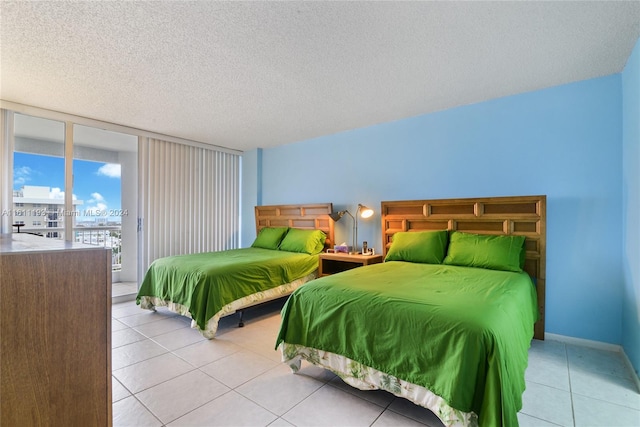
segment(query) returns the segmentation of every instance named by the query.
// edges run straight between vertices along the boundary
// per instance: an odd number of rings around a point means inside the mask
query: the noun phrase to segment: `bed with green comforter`
[[[237,310],[260,302],[287,295],[305,282],[315,278],[318,265],[318,255],[252,247],[241,249],[173,256],[157,259],[150,266],[141,285],[136,301],[142,308],[153,309],[157,306],[167,307],[171,310],[192,319],[192,327],[199,329],[206,338],[214,338],[220,317],[233,313]]]
[[[300,358],[333,371],[349,384],[361,389],[383,389],[410,400],[433,411],[447,425],[516,426],[525,386],[524,374],[537,311],[535,287],[527,273],[448,265],[415,263],[400,261],[389,261],[314,280],[292,293],[282,311],[282,322],[276,344],[293,370],[300,369]]]

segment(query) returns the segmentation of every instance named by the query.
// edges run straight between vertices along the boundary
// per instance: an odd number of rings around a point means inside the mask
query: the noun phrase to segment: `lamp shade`
[[[363,218],[368,218],[372,216],[374,212],[373,209],[372,209],[361,204],[360,205],[359,203],[358,208],[360,212],[360,216]]]
[[[344,216],[347,211],[346,210],[342,210],[344,211],[332,212],[333,213],[329,214],[330,218],[334,220],[334,221],[338,221]]]

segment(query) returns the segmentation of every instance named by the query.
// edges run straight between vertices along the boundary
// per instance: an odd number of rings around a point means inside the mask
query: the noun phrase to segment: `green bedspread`
[[[139,305],[142,297],[155,297],[163,301],[168,301],[187,307],[192,318],[201,330],[205,329],[206,323],[227,304],[246,296],[294,281],[314,272],[318,266],[318,257],[315,255],[257,248],[245,248],[223,251],[174,256],[157,259],[150,266],[144,278],[136,299]]]
[[[535,287],[527,274],[462,267],[422,264],[393,261],[355,269],[316,280],[294,291],[282,311],[282,324],[276,343],[296,344],[341,355],[408,382],[427,388],[442,398],[453,408],[477,414],[480,426],[504,425],[515,426],[525,387],[524,374],[537,311]]]

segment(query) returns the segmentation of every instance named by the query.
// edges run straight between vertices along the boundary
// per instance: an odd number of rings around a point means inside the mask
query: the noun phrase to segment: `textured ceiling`
[[[172,2],[114,1],[70,2],[0,2],[0,99],[49,109],[240,150],[274,146],[500,97],[621,72],[640,34],[640,2],[527,2]]]

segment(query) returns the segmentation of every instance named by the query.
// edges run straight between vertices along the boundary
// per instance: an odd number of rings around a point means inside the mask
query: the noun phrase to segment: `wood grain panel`
[[[76,249],[62,251],[3,253],[0,257],[0,270],[2,277],[0,312],[2,319],[1,370],[1,425],[111,425],[111,250],[97,249],[82,250]]]
[[[400,231],[417,231],[447,229],[482,234],[525,235],[526,258],[524,269],[532,278],[536,285],[539,313],[539,319],[535,326],[535,338],[544,340],[546,275],[546,196],[524,196],[481,198],[392,201],[381,202],[383,252],[385,256],[392,241],[393,234]]]
[[[525,240],[525,248],[526,250],[531,252],[538,253],[540,252],[540,243],[539,239],[530,237]]]
[[[396,215],[406,217],[412,215],[418,216],[422,216],[426,215],[426,205],[424,204],[420,205],[416,204],[411,204],[407,205],[388,206],[388,215],[392,216]]]
[[[524,234],[530,234],[534,235],[538,233],[538,221],[524,221],[516,220],[512,222],[512,229],[513,233]]]
[[[453,223],[454,224],[453,229],[459,231],[474,233],[485,234],[502,234],[507,226],[505,222],[501,220],[487,221],[476,221],[470,220],[464,219],[466,220],[454,220]]]
[[[429,221],[409,219],[407,221],[406,227],[412,230],[416,231],[420,231],[439,230],[446,229],[448,226],[448,221],[444,220],[435,220]]]
[[[449,217],[460,215],[473,215],[475,205],[472,203],[465,202],[461,203],[429,203],[428,205],[430,209],[430,216],[436,216],[441,215]]]
[[[255,206],[256,231],[258,234],[263,227],[288,227],[304,229],[318,229],[323,231],[326,235],[325,248],[332,248],[334,244],[334,222],[330,219],[329,215],[333,210],[332,203],[324,203],[320,204],[273,205],[259,206]]]
[[[538,205],[535,201],[527,202],[526,201],[522,202],[514,201],[516,202],[490,202],[482,203],[483,209],[483,215],[508,215],[511,217],[518,214],[529,214],[537,216],[538,212]]]

